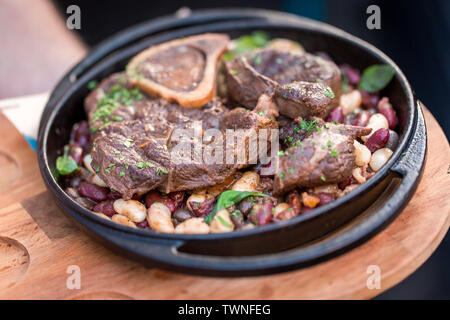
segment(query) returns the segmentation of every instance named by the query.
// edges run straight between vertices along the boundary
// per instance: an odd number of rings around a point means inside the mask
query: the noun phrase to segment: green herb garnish
[[[216,213],[223,209],[225,209],[231,206],[240,202],[244,199],[250,196],[262,196],[266,197],[267,195],[257,192],[240,191],[230,190],[222,192],[217,201],[213,209],[209,215],[205,218],[205,222],[209,224],[211,223]]]
[[[98,85],[98,82],[95,80],[90,81],[87,85],[88,89],[91,90],[95,89]]]
[[[63,156],[59,156],[56,161],[56,168],[59,174],[64,175],[69,175],[76,171],[80,170],[79,169],[78,165],[72,157],[68,155],[68,147],[67,145],[64,149],[64,154]]]
[[[230,224],[220,216],[217,216],[218,221],[223,225],[228,228],[232,228],[232,225]]]
[[[330,156],[333,157],[338,157],[339,155],[339,153],[335,150],[334,149],[330,151]]]
[[[325,96],[331,98],[329,99],[334,99],[335,97],[335,95],[332,89],[328,86],[327,86],[325,90],[324,96],[325,94]]]
[[[255,31],[249,35],[245,35],[238,38],[232,41],[235,45],[234,49],[228,52],[224,56],[224,60],[229,61],[233,59],[237,55],[259,48],[266,46],[269,40],[269,37],[267,33],[262,31]],[[255,64],[262,63],[260,62]]]
[[[370,93],[373,93],[381,90],[387,86],[392,79],[395,74],[395,70],[392,66],[388,65],[372,65],[364,70],[359,83],[357,87],[361,88]]]

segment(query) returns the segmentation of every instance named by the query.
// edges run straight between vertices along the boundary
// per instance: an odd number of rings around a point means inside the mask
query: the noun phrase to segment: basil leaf
[[[210,214],[206,217],[205,222],[209,224],[211,223],[216,213],[223,209],[225,209],[233,205],[238,203],[247,197],[252,196],[268,196],[258,192],[238,191],[232,190],[228,190],[223,192],[222,192],[218,199],[213,209]]]
[[[79,169],[77,164],[73,158],[67,155],[65,155],[57,158],[56,163],[56,167],[60,175],[67,175],[71,174]]]
[[[381,90],[386,87],[393,77],[395,73],[395,69],[389,65],[372,65],[364,70],[360,81],[357,87],[361,88],[370,93],[373,93]]]

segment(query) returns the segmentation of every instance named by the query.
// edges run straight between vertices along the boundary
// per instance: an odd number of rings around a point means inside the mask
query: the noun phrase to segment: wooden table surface
[[[6,299],[234,299],[364,299],[373,297],[403,280],[425,262],[442,240],[449,227],[450,148],[447,139],[436,121],[428,111],[424,109],[428,133],[428,153],[423,178],[413,198],[405,210],[386,229],[364,244],[331,260],[303,269],[270,276],[231,278],[216,278],[192,276],[145,268],[139,264],[123,258],[104,248],[76,228],[63,214],[45,187],[40,175],[35,153],[7,118],[0,114],[0,212],[0,298]],[[80,270],[80,289],[68,289],[67,282],[71,280],[71,265]],[[368,277],[373,276],[371,267],[380,271],[380,289],[367,287]]]

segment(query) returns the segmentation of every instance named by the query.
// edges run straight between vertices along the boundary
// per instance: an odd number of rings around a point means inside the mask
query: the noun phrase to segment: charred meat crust
[[[302,54],[283,52],[272,49],[264,49],[243,55],[225,63],[225,71],[228,90],[231,98],[244,106],[253,109],[257,105],[259,97],[263,94],[271,95],[275,92],[275,101],[279,108],[279,113],[294,118],[301,116],[316,116],[323,117],[336,105],[341,93],[341,75],[338,67],[332,62],[307,53]]]
[[[353,144],[356,137],[369,134],[372,129],[347,125],[324,124],[321,119],[316,119],[318,126],[309,136],[292,144],[278,159],[278,163],[274,181],[274,194],[280,195],[287,191],[300,187],[311,187],[340,182],[349,176],[355,166],[355,149]]]

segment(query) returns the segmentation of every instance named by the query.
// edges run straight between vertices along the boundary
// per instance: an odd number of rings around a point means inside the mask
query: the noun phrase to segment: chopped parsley
[[[300,125],[301,129],[306,131],[308,135],[313,131],[313,129],[317,127],[318,126],[317,121],[317,120],[308,121],[306,120],[301,120]]]
[[[131,143],[135,140],[129,138],[125,139],[125,140],[123,144],[125,147],[129,148],[131,147]]]
[[[339,155],[339,153],[334,149],[333,148],[330,152],[330,156],[333,157],[338,157]]]
[[[325,176],[321,176],[320,179],[325,182],[326,180]]]
[[[278,151],[278,156],[283,157],[285,155],[283,151]]]
[[[120,171],[120,172],[119,176],[122,177],[126,174],[125,173],[124,171]]]
[[[324,96],[325,94],[325,96],[331,98],[329,99],[334,99],[335,97],[335,95],[332,89],[328,86],[327,86],[325,90]]]
[[[111,87],[108,91],[102,98],[98,100],[97,105],[97,109],[94,111],[92,121],[91,119],[91,124],[100,123],[100,129],[102,129],[110,123],[110,116],[115,121],[122,121],[122,118],[117,116],[112,116],[113,111],[117,108],[123,105],[131,105],[133,102],[144,99],[144,96],[138,88],[131,89],[127,89],[120,86],[116,84]]]
[[[292,168],[290,168],[289,171],[291,174],[294,174],[295,170]]]
[[[221,216],[217,215],[216,216],[219,222],[223,225],[228,228],[232,228],[232,225],[229,223],[224,219]]]
[[[285,175],[282,171],[279,176],[282,180],[285,176]]]
[[[95,89],[98,85],[98,82],[95,80],[91,80],[93,81],[89,81],[88,85],[87,83],[87,87],[90,91],[91,90]]]

